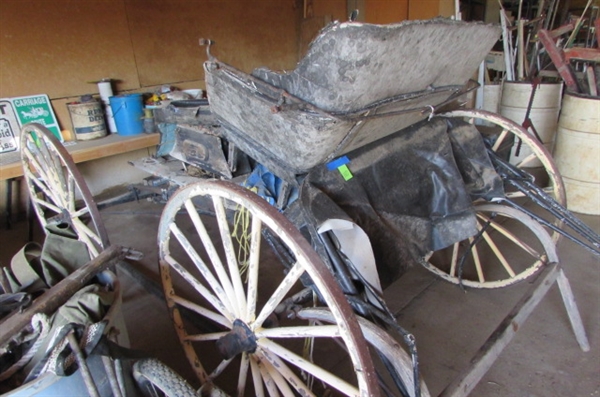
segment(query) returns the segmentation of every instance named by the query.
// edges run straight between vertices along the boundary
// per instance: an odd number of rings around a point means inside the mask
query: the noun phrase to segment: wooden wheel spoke
[[[310,325],[306,326],[295,326],[271,328],[265,328],[255,331],[256,338],[301,338],[308,337],[312,338],[319,337],[335,338],[340,337],[340,328],[336,325]]]
[[[271,367],[266,359],[262,359],[256,354],[254,355],[258,358],[257,363],[257,367],[259,371],[262,381],[261,390],[263,385],[264,385],[270,397],[276,397],[280,396],[276,383],[272,376]]]
[[[226,299],[229,310],[239,318],[239,314],[234,309],[235,305],[225,296],[235,297],[234,288],[212,241],[192,201],[186,199],[185,206],[188,214],[196,230],[209,257],[210,261],[219,281],[214,280],[212,273],[196,253],[195,255],[202,264],[201,274],[207,274],[206,278],[210,285],[216,285],[220,284],[224,292],[223,296],[218,293],[219,299]],[[192,244],[186,243],[190,246]]]
[[[100,239],[96,233],[91,229],[82,221],[77,217],[72,217],[71,219],[73,225],[77,231],[78,234],[82,234],[90,238],[90,242],[93,242],[95,246],[101,247],[102,243]]]
[[[303,267],[297,262],[290,270],[284,279],[265,304],[252,326],[255,329],[263,325],[262,324],[284,298],[300,277],[304,272]]]
[[[62,163],[58,157],[55,153],[51,148],[50,149],[51,145],[44,137],[40,137],[39,140],[41,144],[40,144],[39,148],[48,170],[48,175],[60,186],[56,186],[59,190],[59,192],[66,193],[67,183],[64,176]]]
[[[209,379],[213,380],[215,379],[223,373],[231,363],[233,361],[233,357],[232,359],[226,360],[222,360],[214,370],[208,376]]]
[[[451,260],[450,275],[452,277],[456,277],[456,266],[457,266],[459,250],[460,246],[460,242],[458,242],[453,245]]]
[[[534,153],[533,152],[531,153],[523,159],[517,164],[516,165],[517,168],[523,168],[528,166],[526,165],[533,162],[536,160],[538,160],[538,156]]]
[[[222,306],[228,313],[227,317],[232,320],[236,317],[230,300],[224,290],[222,286],[215,277],[188,240],[178,227],[174,223],[170,227],[171,231],[196,267],[218,297],[218,299],[222,302]],[[186,271],[189,276],[186,281],[190,282],[189,278],[194,280],[194,284],[201,284]]]
[[[283,375],[282,372],[285,369],[274,365],[275,360],[271,361],[267,356],[269,356],[268,352],[262,350],[258,350],[255,354],[261,359],[263,363],[265,368],[269,373],[277,388],[281,393],[284,397],[289,396],[293,396],[294,394],[290,387],[289,383]]]
[[[33,197],[32,200],[33,201],[43,207],[51,210],[57,214],[61,214],[62,210],[57,207],[53,204],[47,201],[37,197]]]
[[[25,157],[25,163],[30,170],[33,176],[36,172],[42,179],[48,179],[48,175],[46,173],[46,169],[39,164],[38,157],[28,148],[23,148],[22,153]],[[33,165],[33,169],[31,169],[31,165]]]
[[[61,201],[54,195],[58,194],[58,191],[54,190],[49,176],[43,172],[41,172],[39,167],[41,167],[35,158],[31,156],[31,153],[27,152],[26,153],[30,162],[33,163],[36,170],[39,175],[39,177],[34,174],[30,169],[27,169],[25,173],[30,179],[30,181],[34,182],[48,197],[53,197],[55,202],[59,203]]]
[[[251,370],[252,378],[255,394],[258,397],[265,397],[262,378],[261,371],[259,367],[259,364],[257,360],[251,359],[250,362],[250,366]],[[243,395],[238,392],[238,396],[243,396]]]
[[[502,234],[506,237],[516,245],[525,251],[530,255],[535,258],[539,258],[541,255],[534,249],[524,242],[513,233],[499,223],[490,219],[482,214],[478,214],[479,217],[490,223],[490,226]]]
[[[219,227],[220,234],[224,249],[230,277],[233,285],[235,299],[234,304],[236,308],[236,315],[240,317],[247,313],[247,302],[240,272],[241,272],[234,250],[231,232],[226,216],[223,199],[217,197],[213,197],[213,202]]]
[[[173,258],[167,255],[164,259],[170,267],[176,271],[189,284],[220,313],[232,323],[235,318],[234,317],[229,309],[225,304],[225,302],[214,295],[190,273]],[[222,293],[224,292],[217,285],[212,285],[213,289],[218,289]]]
[[[285,361],[302,370],[314,376],[321,381],[349,396],[358,395],[360,394],[356,387],[334,375],[330,372],[316,365],[282,346],[267,339],[259,339],[258,344],[262,349],[277,355]]]
[[[511,192],[505,193],[505,196],[510,199],[521,198],[526,197],[525,194],[519,191],[513,191],[515,192]]]
[[[260,252],[262,223],[259,218],[255,216],[256,217],[252,217],[251,230],[251,241],[248,268],[248,277],[247,290],[248,300],[247,313],[245,319],[247,322],[251,322],[255,320],[255,316],[258,287],[258,279]]]
[[[237,396],[243,396],[247,381],[247,376],[250,369],[250,358],[248,353],[244,352],[241,357],[240,368],[238,376],[237,391]]]
[[[90,213],[89,208],[87,207],[83,207],[78,210],[75,210],[74,206],[70,211],[72,217],[75,218],[80,218]]]
[[[72,218],[71,221],[74,228],[77,234],[78,239],[86,244],[91,258],[98,256],[99,252],[97,245],[99,241],[94,233],[77,218]]]
[[[260,353],[268,360],[271,365],[280,375],[282,379],[285,379],[285,386],[291,385],[301,396],[311,396],[315,397],[315,395],[302,379],[295,374],[286,364],[286,363],[277,356],[265,350],[261,350]],[[286,395],[292,395],[291,391],[287,393],[280,387],[278,388]],[[277,382],[278,386],[282,382]]]
[[[487,231],[483,231],[483,237],[490,247],[510,277],[515,277],[516,274],[509,264],[508,262],[495,243],[491,238]],[[482,227],[479,227],[480,232]]]
[[[190,342],[201,342],[216,341],[223,337],[223,336],[227,335],[227,332],[221,331],[223,332],[204,333],[200,334],[187,334],[184,339],[185,341]]]
[[[476,270],[479,282],[481,283],[485,282],[485,278],[483,272],[481,263],[476,243],[474,246],[473,242],[473,238],[469,238],[469,242],[471,246],[471,252]]]
[[[68,203],[69,207],[69,211],[73,213],[74,212],[76,211],[75,202],[76,198],[75,187],[75,181],[72,175],[68,174],[67,177],[68,182],[67,185],[67,191],[66,202]],[[89,212],[88,208],[84,206],[80,211],[84,211],[85,209],[85,214]],[[81,215],[77,215],[78,218]]]
[[[175,303],[188,309],[220,325],[228,328],[232,328],[232,322],[225,317],[207,308],[206,308],[177,295],[173,295],[172,299]]]
[[[498,150],[501,146],[507,136],[508,132],[509,133],[508,129],[504,128],[500,134],[499,135],[492,148],[492,149],[493,152],[497,152]]]

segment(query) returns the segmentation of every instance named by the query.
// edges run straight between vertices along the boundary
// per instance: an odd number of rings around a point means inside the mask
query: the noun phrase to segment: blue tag
[[[339,158],[334,160],[327,164],[327,167],[329,171],[335,170],[346,164],[350,163],[350,161],[347,156],[343,156]]]

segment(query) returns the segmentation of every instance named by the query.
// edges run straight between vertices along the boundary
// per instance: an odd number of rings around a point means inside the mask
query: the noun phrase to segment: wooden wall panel
[[[368,0],[366,4],[366,22],[370,23],[381,24],[396,23],[408,19],[408,6],[409,0]]]
[[[449,17],[454,14],[454,0],[409,0],[409,13],[408,18],[412,20],[419,20],[428,19],[440,16]]]
[[[302,2],[295,0],[152,0],[125,0],[131,31],[131,35],[141,86],[201,79],[204,75],[202,64],[206,58],[205,48],[198,45],[199,38],[209,38],[215,41],[212,51],[219,59],[245,71],[264,65],[274,69],[291,69],[297,61],[298,36]]]
[[[349,13],[347,11],[347,0],[306,0],[312,2],[313,17],[331,15],[332,20],[344,21],[348,20]]]
[[[120,78],[122,89],[133,89],[139,87],[139,83],[133,55],[123,0],[104,0],[90,1],[68,0],[1,0],[0,5],[0,98],[45,93],[52,98],[72,96],[96,92],[97,88],[87,82],[107,77]]]

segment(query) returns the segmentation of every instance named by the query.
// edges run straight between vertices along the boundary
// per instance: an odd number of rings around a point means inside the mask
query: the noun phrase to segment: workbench
[[[73,144],[65,143],[65,146],[72,157],[75,163],[79,163],[112,156],[158,145],[161,134],[155,133],[153,134],[142,134],[130,136],[124,136],[116,134],[110,134],[105,137],[97,139],[85,141],[78,141]],[[22,165],[19,151],[15,152],[0,154],[0,181],[19,177],[23,175]]]
[[[86,141],[66,142],[65,146],[75,163],[80,163],[135,151],[141,149],[152,147],[158,145],[160,138],[160,133],[155,133],[151,134],[142,134],[130,136],[124,136],[116,134],[110,134],[102,138]],[[7,180],[6,197],[6,214],[7,228],[10,229],[12,216],[12,200],[13,182],[17,181],[23,174],[22,163],[19,150],[14,152],[0,154],[0,181]]]

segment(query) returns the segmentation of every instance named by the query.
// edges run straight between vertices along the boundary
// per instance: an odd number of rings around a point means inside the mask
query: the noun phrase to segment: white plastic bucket
[[[600,98],[583,96],[567,93],[564,98],[562,111],[559,118],[555,154],[555,160],[564,181],[567,195],[567,208],[572,211],[587,214],[600,215]]]
[[[483,102],[482,109],[494,113],[498,113],[500,100],[501,85],[497,84],[492,84],[483,86]]]
[[[94,100],[87,102],[77,102],[67,103],[74,131],[77,139],[80,140],[88,140],[103,137],[107,134],[103,110],[100,102]]]
[[[531,122],[543,144],[550,153],[553,152],[561,101],[563,83],[542,83],[537,86],[529,115]],[[526,116],[533,89],[532,83],[526,82],[504,82],[500,102],[500,114],[514,121],[521,126]],[[516,142],[511,151],[510,162],[516,165],[531,154],[529,148]],[[530,167],[538,167],[542,166],[541,162],[535,160],[526,164]]]

